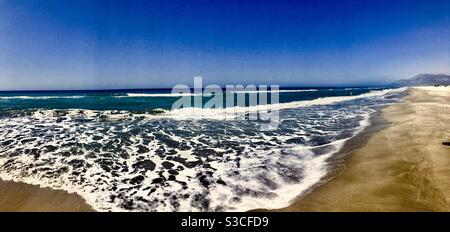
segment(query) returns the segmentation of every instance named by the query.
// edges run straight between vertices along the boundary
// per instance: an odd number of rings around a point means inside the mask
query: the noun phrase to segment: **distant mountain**
[[[390,85],[397,86],[415,86],[436,85],[450,85],[450,75],[442,74],[420,74],[408,79],[403,79],[395,82]]]

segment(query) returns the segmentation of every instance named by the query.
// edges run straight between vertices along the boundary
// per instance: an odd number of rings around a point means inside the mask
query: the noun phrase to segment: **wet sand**
[[[388,123],[385,127],[382,123],[374,126],[380,131],[371,134],[366,143],[353,150],[345,159],[344,166],[338,176],[318,187],[305,196],[301,197],[289,207],[274,211],[450,211],[450,146],[442,144],[450,141],[450,88],[423,87],[410,89],[409,94],[403,102],[386,107],[381,111],[381,117]],[[358,135],[357,140],[362,138]]]
[[[37,186],[27,184],[8,181],[0,181],[0,212],[75,212],[83,212],[94,211],[81,197],[76,194],[70,194],[67,192],[59,190],[55,190],[48,188],[41,188]]]

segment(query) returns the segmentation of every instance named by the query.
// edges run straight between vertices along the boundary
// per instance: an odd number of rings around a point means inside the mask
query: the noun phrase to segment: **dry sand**
[[[450,147],[442,144],[450,140],[450,88],[421,87],[409,89],[409,95],[401,103],[392,105],[382,110],[381,116],[388,122],[388,127],[372,135],[365,145],[353,151],[347,158],[344,170],[332,180],[320,186],[288,207],[275,211],[450,211]]]

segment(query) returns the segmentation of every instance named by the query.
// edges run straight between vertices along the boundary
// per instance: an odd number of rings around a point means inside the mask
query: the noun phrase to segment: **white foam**
[[[127,93],[126,95],[122,96],[114,96],[119,98],[130,97],[174,97],[195,96],[202,96],[202,93]],[[276,93],[289,93],[302,92],[306,92],[319,91],[316,89],[306,89],[302,90],[269,90],[265,91],[261,90],[249,91],[242,90],[244,91],[234,91],[224,92],[227,93],[259,93],[263,92],[272,93],[278,92]],[[203,94],[203,96],[210,96],[210,94]]]
[[[32,99],[36,100],[43,99],[77,99],[87,97],[85,96],[0,96],[0,99]]]
[[[243,195],[239,202],[234,201],[235,194],[230,187],[216,184],[208,191],[208,198],[211,204],[210,209],[221,206],[228,211],[244,211],[259,208],[278,208],[287,206],[298,196],[303,194],[322,179],[327,173],[327,159],[340,149],[347,139],[343,139],[322,146],[333,146],[333,151],[317,156],[309,150],[313,147],[295,146],[289,148],[291,155],[286,156],[277,148],[269,151],[255,150],[247,150],[248,154],[241,159],[241,167],[237,169],[243,172],[235,180],[236,176],[227,177],[228,173],[236,169],[228,163],[217,160],[208,163],[217,170],[214,174],[216,178],[221,178],[230,185],[236,185],[254,190],[258,190],[271,195],[271,197],[255,197],[251,195]],[[56,178],[48,178],[39,172],[26,171],[18,167],[5,172],[0,172],[0,179],[18,181],[39,186],[65,190],[72,193],[76,193],[83,197],[95,209],[99,211],[127,211],[116,202],[111,202],[109,197],[118,193],[107,191],[99,191],[115,183],[121,183],[125,180],[136,176],[129,172],[121,173],[121,177],[115,177],[99,168],[95,163],[90,163],[94,165],[83,174],[86,179],[81,185],[74,183],[71,176],[65,173]],[[15,157],[15,161],[25,164],[29,163],[40,164],[41,169],[47,167],[54,171],[64,166],[67,162],[76,158],[88,161],[81,155],[73,155],[67,159],[62,157],[50,166],[40,163],[51,159],[52,155],[47,153],[40,156],[40,161],[36,162],[26,155]],[[203,170],[199,168],[186,169],[177,176],[177,180],[189,183],[188,193],[196,193],[204,191],[196,180],[195,175]],[[276,165],[281,164],[291,167],[299,167],[302,171],[302,178],[300,182],[292,183],[284,181],[277,171]],[[279,185],[276,189],[272,190],[264,188],[259,181],[259,175],[262,171],[258,165],[262,164],[269,168],[267,173],[261,173]],[[193,195],[188,199],[180,201],[179,211],[194,211],[199,210],[191,206]],[[165,185],[164,189],[158,188],[164,193],[182,191],[187,192],[174,185]],[[144,208],[140,210],[174,211],[171,205],[159,205],[158,208]],[[146,179],[143,183],[147,186],[151,185],[151,180],[159,176],[155,172],[146,172]],[[149,199],[156,197],[161,197],[161,195],[148,196],[148,191],[143,191],[143,187],[134,190],[138,191],[135,196],[140,196]],[[146,155],[158,166],[162,163],[162,159],[150,152]],[[93,141],[90,137],[77,136],[77,141],[84,144],[89,144]],[[191,151],[178,151],[178,156],[190,160],[192,156]],[[44,141],[42,137],[37,139],[48,145],[59,146],[59,141]],[[131,156],[127,161],[127,166],[131,169],[133,163],[137,160],[137,156]],[[129,146],[129,154],[136,154],[136,146]],[[9,159],[5,157],[0,157],[0,168]],[[364,120],[360,124],[360,128],[369,125]],[[148,144],[148,148],[156,148],[156,143]],[[133,187],[132,185],[120,184],[121,188]],[[88,129],[93,127],[97,129],[96,125],[84,125]],[[139,137],[133,137],[132,141],[136,143]],[[259,141],[270,140],[269,137],[259,139]],[[41,125],[49,123],[52,121],[42,121]],[[177,140],[176,135],[172,135],[172,139]],[[14,123],[20,119],[11,119]],[[76,123],[70,127],[77,127]],[[31,144],[25,146],[32,148]],[[101,176],[101,181],[96,180]],[[232,158],[237,154],[231,154]]]
[[[245,91],[247,90],[239,91],[230,91],[226,93],[266,93],[264,92],[271,93],[288,93],[305,92],[312,92],[319,91],[316,89],[306,89],[298,90],[292,89],[294,90],[268,90],[266,91],[262,90],[258,90],[250,91],[252,90]]]
[[[206,119],[215,119],[219,120],[228,119],[233,119],[240,115],[251,112],[265,112],[275,110],[280,110],[289,109],[319,105],[326,105],[358,99],[373,97],[379,97],[391,93],[401,92],[407,90],[407,88],[396,88],[398,89],[374,90],[364,94],[349,96],[339,96],[319,98],[311,100],[289,102],[285,103],[272,104],[243,107],[238,106],[226,108],[221,108],[205,109],[190,107],[172,110],[158,109],[154,109],[162,112],[161,114],[141,113],[134,113],[132,117],[143,117],[149,119],[156,119],[167,118],[181,120]],[[101,111],[73,109],[68,109],[71,115],[77,115],[82,111],[90,116],[97,116],[100,114],[104,115],[112,119],[122,119],[130,116],[130,112],[126,111]],[[54,110],[39,110],[35,114],[43,114],[47,116],[50,116],[54,114]]]
[[[284,103],[261,105],[251,106],[247,107],[243,107],[237,106],[228,108],[206,109],[196,108],[192,107],[177,109],[168,112],[163,116],[179,119],[194,119],[198,118],[205,119],[203,118],[212,119],[227,119],[231,118],[235,115],[240,113],[257,112],[265,111],[289,109],[294,108],[305,107],[317,105],[327,105],[352,100],[364,98],[375,97],[379,97],[385,95],[389,93],[401,92],[406,90],[408,88],[399,88],[397,89],[390,89],[373,91],[366,93],[358,95],[350,96],[339,96],[319,98],[311,100],[299,101]],[[158,115],[155,117],[159,117],[163,115]]]
[[[200,96],[203,94],[187,93],[128,93],[124,96],[114,96],[119,98],[130,97],[174,97],[193,96]]]

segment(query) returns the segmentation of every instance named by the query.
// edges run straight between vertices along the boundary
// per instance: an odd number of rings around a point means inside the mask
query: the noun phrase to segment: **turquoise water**
[[[271,131],[260,131],[261,120],[224,119],[216,116],[224,113],[223,109],[212,109],[201,119],[192,118],[189,111],[171,110],[172,103],[180,98],[170,94],[170,90],[77,91],[67,92],[0,92],[0,178],[24,182],[78,193],[98,211],[239,211],[257,208],[275,208],[287,206],[291,200],[306,191],[323,178],[335,164],[329,161],[341,148],[345,142],[369,125],[369,117],[378,107],[397,102],[404,94],[404,89],[341,88],[327,89],[286,89],[279,92],[279,103],[273,105],[279,112],[278,128]]]

